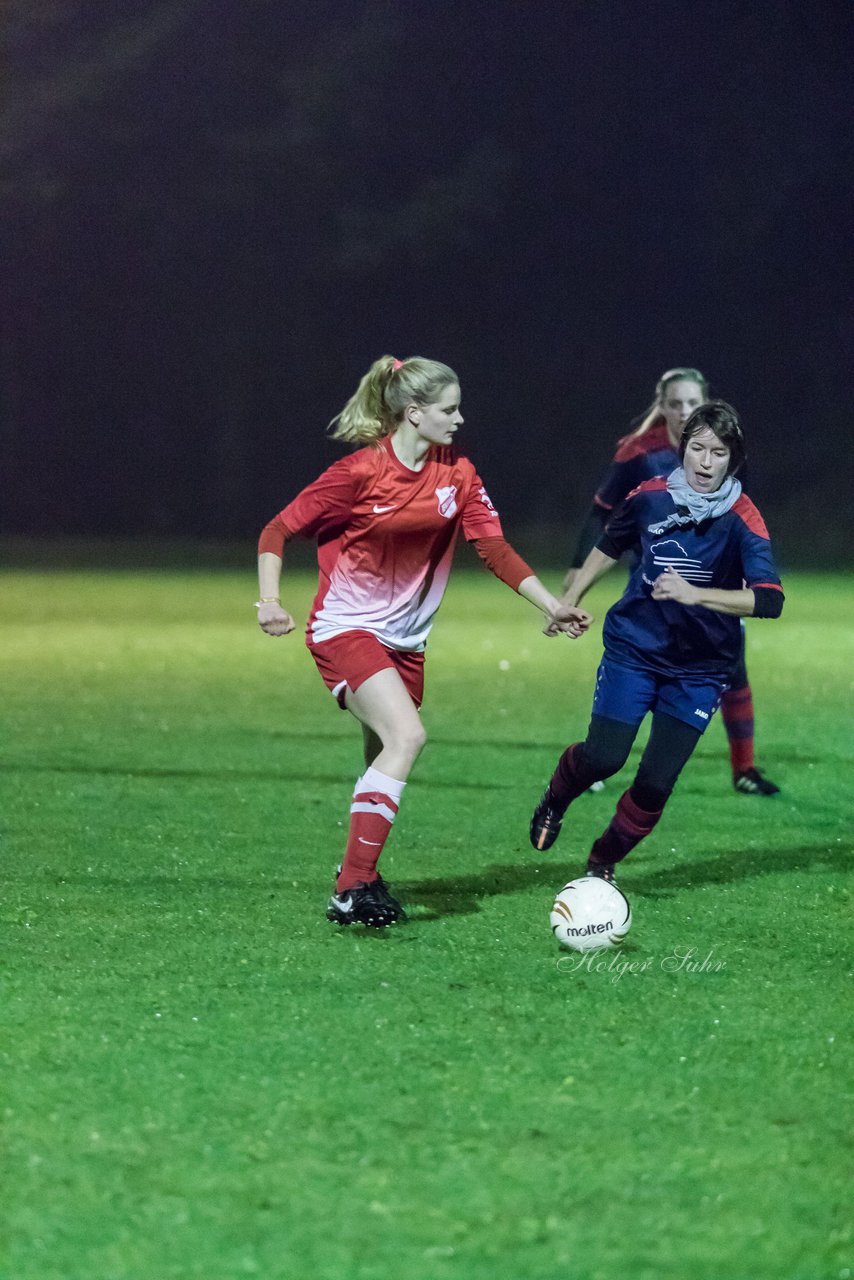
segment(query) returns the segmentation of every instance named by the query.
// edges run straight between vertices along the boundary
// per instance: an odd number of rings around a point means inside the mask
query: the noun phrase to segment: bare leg
[[[393,778],[405,781],[427,738],[419,715],[397,671],[385,669],[367,679],[354,694],[350,689],[346,694],[346,706],[368,732],[364,735],[366,754],[377,744],[381,744],[381,750],[367,763]]]
[[[397,671],[386,669],[367,679],[355,693],[348,691],[346,698],[348,708],[362,724],[367,766],[354,791],[347,844],[336,887],[339,895],[357,889],[360,895],[358,910],[372,913],[364,922],[381,926],[403,917],[401,905],[388,896],[383,882],[377,871],[377,863],[394,821],[408,774],[424,743],[426,737],[419,715]],[[341,901],[331,901],[332,918],[347,923],[350,917],[341,914],[351,909]],[[367,887],[379,883],[379,887],[366,899]]]
[[[367,724],[362,724],[364,756],[366,768],[371,766],[381,751],[383,745],[381,740],[375,732]]]

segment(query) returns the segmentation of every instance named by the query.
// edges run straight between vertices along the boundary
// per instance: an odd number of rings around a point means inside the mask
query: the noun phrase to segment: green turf
[[[412,923],[383,936],[337,930],[322,919],[359,757],[356,725],[332,705],[298,636],[274,642],[254,628],[252,570],[245,573],[8,573],[2,576],[0,767],[4,864],[2,975],[3,1280],[239,1280],[600,1280],[843,1280],[853,1267],[844,1211],[846,887],[852,604],[840,577],[790,576],[784,618],[748,627],[761,761],[785,790],[774,800],[740,797],[730,790],[722,727],[710,727],[659,828],[627,864],[621,883],[634,905],[634,928],[611,969],[557,952],[546,919],[554,890],[578,870],[623,786],[580,799],[555,849],[537,856],[527,844],[527,818],[560,749],[585,729],[600,643],[542,638],[534,611],[485,574],[458,571],[431,639],[424,718],[430,739],[408,789],[383,867],[411,911]],[[288,599],[303,618],[313,584],[301,574]],[[590,597],[597,614],[619,585],[614,578]]]

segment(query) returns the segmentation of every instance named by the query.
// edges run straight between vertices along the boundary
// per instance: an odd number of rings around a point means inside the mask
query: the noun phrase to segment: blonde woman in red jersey
[[[404,361],[386,355],[374,363],[341,413],[329,424],[332,436],[358,447],[301,492],[263,531],[259,543],[258,625],[272,637],[294,631],[295,621],[280,602],[279,587],[284,544],[296,535],[318,539],[319,584],[308,621],[306,643],[329,690],[362,725],[366,768],[354,790],[347,847],[326,915],[332,922],[382,927],[406,918],[376,867],[399,806],[408,775],[427,738],[418,711],[422,702],[424,651],[435,613],[445,591],[459,531],[473,544],[489,570],[552,619],[559,602],[504,539],[499,518],[472,463],[451,446],[461,424],[459,379],[447,365],[415,356]],[[591,616],[579,607],[559,627],[574,638],[588,628]]]

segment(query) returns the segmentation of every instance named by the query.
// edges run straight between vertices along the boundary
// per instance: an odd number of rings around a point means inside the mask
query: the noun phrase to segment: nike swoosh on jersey
[[[391,510],[396,509],[396,503],[389,506],[381,506],[374,504],[373,509],[373,514],[380,514]]]

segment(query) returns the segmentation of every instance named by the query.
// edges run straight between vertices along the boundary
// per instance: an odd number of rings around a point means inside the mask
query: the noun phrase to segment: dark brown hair
[[[730,456],[726,475],[734,475],[746,459],[744,436],[737,413],[731,405],[721,400],[711,400],[699,406],[688,419],[683,429],[679,446],[679,458],[683,461],[687,444],[692,437],[708,427],[721,442],[730,448]]]

